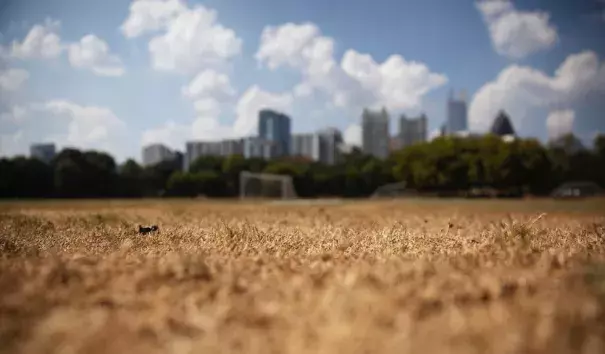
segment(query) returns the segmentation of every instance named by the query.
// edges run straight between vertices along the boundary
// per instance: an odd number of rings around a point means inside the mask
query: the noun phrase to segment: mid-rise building
[[[56,155],[56,149],[55,144],[51,143],[43,143],[41,144],[34,144],[30,146],[30,157],[38,159],[43,162],[49,164]]]
[[[381,159],[386,159],[389,154],[389,145],[390,141],[389,130],[389,120],[388,113],[384,107],[381,111],[373,112],[367,109],[364,109],[362,119],[362,151],[366,154],[374,156]]]
[[[425,114],[423,114],[419,117],[414,119],[406,117],[405,115],[401,115],[399,123],[399,137],[401,149],[411,145],[427,141],[427,118]]]
[[[144,166],[151,166],[159,163],[165,161],[169,161],[173,160],[176,156],[174,152],[163,144],[152,144],[147,146],[143,147],[142,152],[142,162]]]
[[[275,146],[273,150],[275,155],[270,158],[290,155],[291,145],[291,120],[287,115],[268,109],[259,110],[258,137],[266,141],[273,142]]]
[[[467,130],[467,106],[466,102],[464,98],[454,98],[453,94],[451,94],[447,106],[447,115],[446,132],[448,135]]]
[[[243,140],[243,144],[244,156],[246,159],[253,158],[261,158],[267,160],[274,158],[277,154],[277,150],[278,148],[275,142],[266,140],[258,137],[248,137]]]

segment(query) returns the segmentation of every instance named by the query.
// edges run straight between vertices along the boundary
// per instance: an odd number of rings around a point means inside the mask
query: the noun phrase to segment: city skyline
[[[519,137],[536,136],[545,143],[550,135],[573,130],[586,144],[598,131],[605,131],[604,111],[605,47],[597,34],[605,32],[605,21],[594,0],[583,0],[571,3],[518,1],[467,1],[454,4],[441,0],[399,2],[394,0],[354,1],[342,5],[308,2],[260,0],[241,17],[243,2],[156,0],[128,2],[114,0],[82,6],[81,0],[8,1],[3,9],[0,33],[0,156],[27,155],[31,144],[53,140],[59,149],[69,146],[107,151],[121,161],[131,157],[140,159],[140,148],[152,142],[183,149],[182,142],[193,139],[219,140],[250,135],[257,129],[255,121],[258,110],[269,107],[291,115],[293,132],[311,132],[330,125],[342,131],[345,141],[361,145],[359,113],[364,106],[374,109],[384,106],[389,110],[391,131],[395,131],[401,113],[413,117],[426,112],[428,135],[433,135],[447,118],[448,92],[455,87],[467,89],[468,126],[472,131],[487,132],[499,109],[508,112]],[[363,31],[358,24],[361,18],[368,23]]]

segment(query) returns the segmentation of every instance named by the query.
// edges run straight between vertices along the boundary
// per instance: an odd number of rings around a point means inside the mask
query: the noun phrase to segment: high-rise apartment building
[[[384,159],[388,157],[389,151],[390,136],[389,135],[389,120],[388,113],[384,107],[381,111],[373,112],[367,109],[364,109],[362,117],[362,151],[366,154],[374,156],[378,158]]]
[[[226,157],[232,155],[244,155],[244,139],[229,139],[224,141],[206,142],[199,141],[197,142],[186,142],[186,150],[183,159],[183,168],[187,171],[191,165],[197,158],[207,156],[221,156]]]
[[[427,141],[427,118],[425,114],[423,114],[419,117],[414,119],[406,117],[405,115],[401,115],[399,123],[399,141],[401,148],[404,148],[411,145]]]
[[[47,164],[51,162],[56,155],[56,149],[55,144],[51,143],[45,143],[41,144],[34,144],[30,146],[30,157],[38,159]]]
[[[209,156],[220,156],[221,148],[221,142],[204,142],[199,141],[195,142],[186,142],[186,148],[185,153],[183,157],[183,170],[188,171],[191,165],[194,161],[200,157]]]
[[[277,145],[275,142],[266,140],[258,137],[248,137],[243,140],[243,144],[244,156],[246,159],[253,158],[261,158],[267,160],[274,158],[277,154]]]
[[[292,135],[292,155],[305,157],[324,164],[331,165],[335,164],[340,159],[340,149],[343,142],[342,134],[336,128],[326,128],[315,133],[299,134]]]
[[[327,165],[334,165],[340,160],[341,156],[341,148],[344,142],[341,132],[335,128],[327,128],[318,132],[320,142],[319,161]]]
[[[225,157],[233,155],[243,155],[243,150],[244,140],[242,139],[228,139],[230,140],[225,140],[221,141],[221,145],[220,152],[221,156],[225,156]]]
[[[258,137],[264,140],[273,142],[275,145],[274,151],[275,155],[270,158],[290,155],[291,147],[291,123],[290,119],[287,115],[268,109],[264,109],[259,112],[258,133]]]
[[[449,135],[468,130],[467,125],[467,105],[464,97],[460,98],[455,98],[452,92],[448,100],[447,107],[447,114],[446,133]]]
[[[304,134],[296,134],[292,135],[291,148],[291,156],[300,156],[309,158],[315,161],[318,161],[320,157],[320,147],[321,149],[320,135],[317,133],[308,133]]]
[[[142,162],[144,166],[149,166],[157,164],[164,161],[169,161],[175,159],[175,153],[169,148],[162,144],[152,144],[147,146],[143,147],[142,152]]]

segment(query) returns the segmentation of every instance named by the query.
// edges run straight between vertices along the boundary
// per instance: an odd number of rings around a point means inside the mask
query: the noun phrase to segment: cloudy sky
[[[467,90],[470,130],[486,131],[499,109],[508,111],[520,135],[542,138],[572,130],[586,140],[605,130],[605,2],[601,0],[520,0],[516,1],[432,0],[200,0],[1,0],[0,5],[0,155],[27,154],[30,142],[54,141],[60,147],[71,146],[109,151],[121,162],[128,157],[139,158],[141,145],[159,141],[182,151],[186,139],[211,140],[255,134],[257,110],[268,106],[291,114],[294,132],[307,132],[331,125],[344,131],[348,142],[359,141],[361,108],[386,106],[391,114],[394,135],[396,114],[428,114],[430,131],[438,128],[445,118],[445,105],[450,89]]]

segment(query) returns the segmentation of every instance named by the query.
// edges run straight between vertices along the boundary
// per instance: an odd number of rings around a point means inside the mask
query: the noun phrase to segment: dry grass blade
[[[540,201],[455,203],[450,201],[380,202],[320,206],[274,205],[184,201],[159,203],[115,202],[110,209],[103,203],[0,204],[0,353],[126,352],[131,353],[449,353],[605,353],[605,279],[604,204],[582,205]],[[162,231],[139,235],[135,230],[137,224],[157,223]]]

